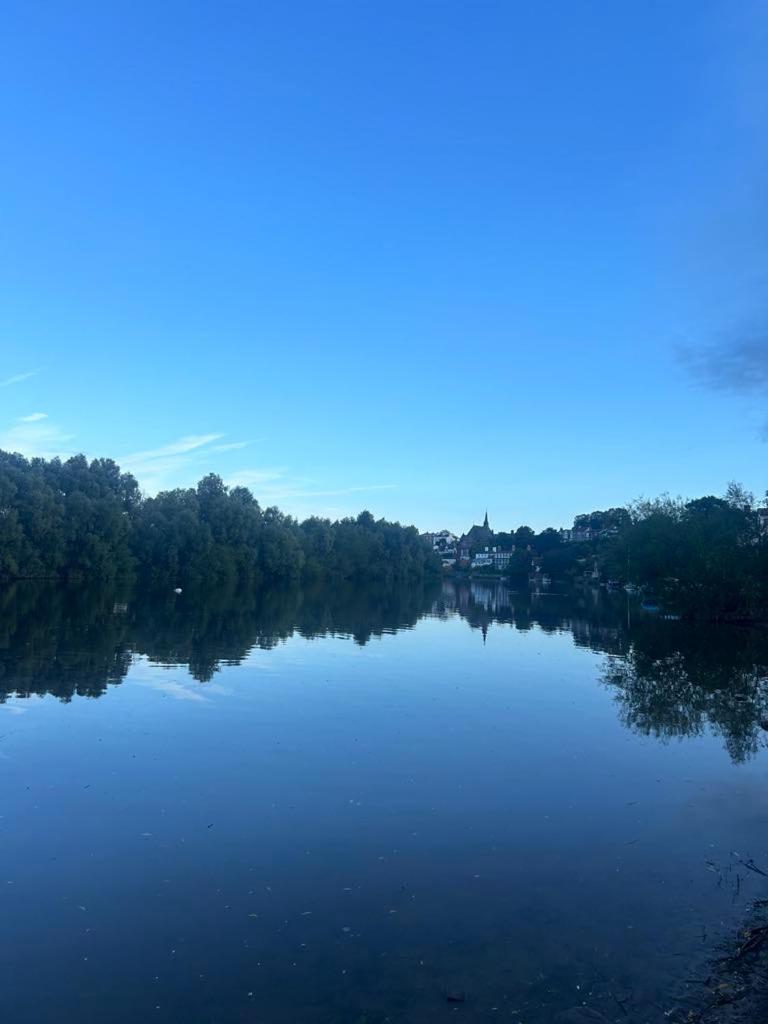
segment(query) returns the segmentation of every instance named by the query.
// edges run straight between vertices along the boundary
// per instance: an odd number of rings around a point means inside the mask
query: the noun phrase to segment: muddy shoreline
[[[714,957],[691,976],[681,981],[679,991],[674,994],[663,1018],[675,1024],[765,1024],[768,1020],[768,898],[760,898],[753,902],[743,924],[738,931],[720,944]]]

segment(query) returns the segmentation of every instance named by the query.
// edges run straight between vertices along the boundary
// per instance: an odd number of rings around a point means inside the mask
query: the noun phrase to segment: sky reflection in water
[[[445,586],[435,592],[341,588],[260,596],[232,591],[153,595],[19,586],[0,593],[0,928],[0,1013],[18,1024],[79,1021],[291,1022],[548,1021],[559,1011],[584,1003],[611,1019],[661,1020],[677,987],[742,915],[761,882],[738,861],[766,862],[765,734],[768,646],[763,630],[695,628],[644,615],[622,596],[512,594],[500,585]],[[447,990],[465,991],[465,1003],[448,1003]]]

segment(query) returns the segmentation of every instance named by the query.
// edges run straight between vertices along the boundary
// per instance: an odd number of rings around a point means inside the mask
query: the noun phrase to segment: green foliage
[[[536,536],[534,531],[529,526],[519,526],[514,534],[514,544],[518,547],[525,548],[530,545],[533,546]]]
[[[598,560],[605,575],[645,586],[687,615],[701,614],[718,619],[748,618],[763,612],[768,606],[766,579],[768,544],[761,531],[753,497],[737,484],[730,484],[724,498],[709,496],[687,501],[665,497],[651,501],[636,502],[630,507],[628,521],[618,534],[597,551]]]
[[[707,496],[690,501],[665,495],[651,500],[638,500],[626,508],[613,508],[577,516],[565,543],[560,531],[547,529],[538,534],[523,525],[514,531],[495,533],[492,543],[513,554],[504,574],[518,579],[529,575],[533,559],[541,572],[557,579],[578,579],[597,571],[600,578],[640,586],[671,609],[687,617],[726,620],[762,618],[768,615],[768,494],[763,507],[758,509],[754,496],[737,482],[730,482],[723,497]]]
[[[765,617],[768,611],[768,515],[765,507],[758,509],[754,496],[735,481],[730,483],[723,497],[708,496],[692,500],[662,496],[653,500],[640,499],[624,509],[616,508],[576,516],[569,541],[564,543],[560,532],[549,528],[534,536],[525,526],[511,533],[497,534],[495,539],[504,548],[517,547],[506,574],[522,577],[528,569],[528,561],[520,555],[521,546],[530,544],[540,570],[554,578],[576,579],[597,570],[602,579],[638,585],[674,610],[688,617],[729,620]]]
[[[619,530],[625,527],[630,519],[630,512],[625,508],[619,507],[606,510],[600,510],[576,516],[574,520],[574,529],[580,530],[590,529],[594,531]]]
[[[537,553],[543,554],[562,548],[562,542],[559,531],[552,528],[547,528],[534,538],[533,546]]]
[[[426,572],[439,571],[439,560],[422,540],[414,527],[404,527],[399,524],[375,519],[367,510],[354,517],[334,522],[321,519],[308,519],[300,528],[303,543],[312,574],[316,576],[318,566],[330,575],[347,579],[371,578],[385,581],[422,575]]]
[[[112,460],[98,459],[88,463],[84,456],[77,456],[66,461],[35,459],[28,461],[21,456],[0,452],[0,576],[89,575],[108,577],[128,572],[132,565],[131,545],[132,517],[140,503],[138,486],[131,475],[122,473]]]
[[[553,578],[565,578],[575,576],[586,565],[582,549],[584,545],[572,544],[560,544],[559,546],[546,549],[541,556],[540,563],[542,572]]]
[[[519,579],[527,579],[533,571],[534,567],[535,552],[525,547],[517,547],[510,560],[506,571],[506,575]]]
[[[414,528],[375,519],[367,510],[355,518],[333,522],[313,517],[302,524],[273,507],[263,510],[248,489],[241,487],[229,488],[213,473],[202,479],[196,487],[163,492],[152,498],[142,498],[135,479],[109,460],[77,456],[66,461],[36,459],[0,452],[0,577],[81,577],[108,578],[138,572],[144,577],[181,580],[234,579],[293,582],[303,576],[387,580],[408,579],[439,571],[439,562]]]

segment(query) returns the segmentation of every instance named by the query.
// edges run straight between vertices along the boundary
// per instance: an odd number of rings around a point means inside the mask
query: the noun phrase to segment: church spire
[[[487,529],[489,528],[488,515],[487,508],[486,510],[483,525],[484,528]]]

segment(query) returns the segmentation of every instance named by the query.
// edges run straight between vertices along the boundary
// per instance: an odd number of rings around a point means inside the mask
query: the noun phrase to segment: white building
[[[457,547],[459,538],[448,530],[442,530],[437,532],[427,534],[426,536],[431,545],[434,552],[444,558],[452,556],[455,559],[457,552]]]
[[[507,569],[515,551],[503,551],[497,547],[486,547],[484,551],[476,553],[471,563],[471,568],[491,567],[497,570],[502,570]]]

